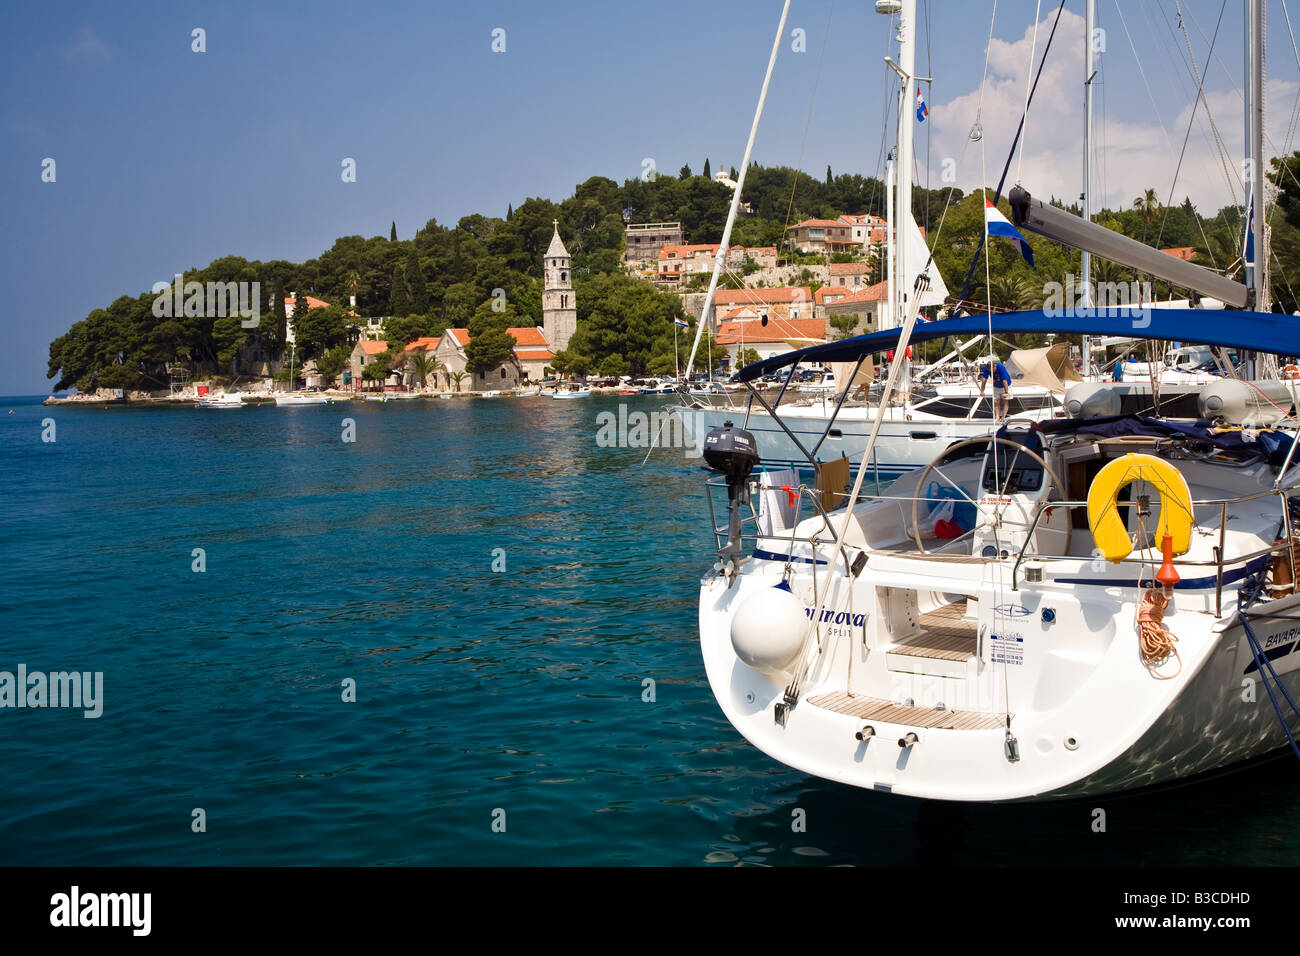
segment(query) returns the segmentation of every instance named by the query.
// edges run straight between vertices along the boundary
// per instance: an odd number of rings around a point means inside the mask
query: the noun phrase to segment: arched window
[[[560,280],[563,281],[561,282],[567,281],[567,272],[561,272]]]
[[[507,374],[505,366],[500,369],[500,378],[505,379]]]

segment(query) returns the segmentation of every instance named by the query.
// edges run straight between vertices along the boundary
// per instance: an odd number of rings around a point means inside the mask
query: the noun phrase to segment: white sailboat
[[[275,397],[276,406],[287,407],[329,404],[329,399],[321,393],[305,392],[292,388],[288,393],[277,393]],[[290,386],[297,384],[293,373],[296,354],[296,342],[291,342]]]
[[[871,401],[870,391],[857,401],[851,394],[870,380],[851,365],[823,372],[816,382],[797,387],[787,382],[773,403],[756,394],[719,403],[695,398],[672,406],[693,446],[702,448],[706,434],[728,421],[741,421],[756,438],[763,459],[776,466],[813,469],[819,461],[846,457],[858,463],[877,420],[882,422],[870,467],[878,480],[890,480],[929,461],[935,449],[985,433],[997,425],[991,389],[981,389],[979,379],[968,374],[965,381],[931,389],[918,384],[899,393],[896,401],[883,407]],[[895,148],[887,165],[886,302],[877,324],[884,329],[898,326],[907,310],[943,305],[949,293],[912,214],[912,179],[915,24],[900,19],[898,62],[888,61],[900,77]],[[1018,387],[1014,380],[1007,412],[1021,418],[1045,420],[1059,414],[1064,385]],[[715,282],[724,257],[721,252],[715,264]],[[707,316],[712,300],[712,284],[704,308]],[[885,3],[883,12],[892,12],[897,4]],[[726,245],[731,219],[722,238]],[[788,393],[796,400],[782,403]],[[960,348],[944,358],[960,355]]]
[[[239,408],[244,405],[240,393],[223,391],[214,395],[201,399],[196,403],[196,407],[222,409]]]
[[[862,495],[864,467],[849,490],[846,470],[825,468],[816,483],[779,485],[759,472],[754,437],[736,426],[717,428],[704,442],[712,492],[726,490],[725,521],[713,520],[718,558],[699,586],[701,650],[710,687],[728,720],[751,743],[780,762],[822,778],[887,793],[958,801],[1004,801],[1087,796],[1164,783],[1240,763],[1289,745],[1300,759],[1300,595],[1296,588],[1300,512],[1299,383],[1274,380],[1257,400],[1258,383],[1220,381],[1200,398],[1199,421],[1110,413],[1104,390],[1053,422],[1008,421],[997,433],[938,450],[929,463],[877,494]],[[1267,288],[1254,268],[1245,284],[1218,285],[1234,302],[1232,311],[1158,310],[1137,338],[1191,342],[1248,354],[1300,354],[1300,325],[1266,311]],[[959,340],[990,325],[996,333],[1094,334],[1129,318],[1114,309],[1067,317],[1042,311],[949,319],[916,326],[914,308],[901,328],[793,353],[785,363],[853,360],[947,336]],[[1079,242],[1105,249],[1109,230],[1070,217]],[[1049,235],[1065,221],[1027,209],[1016,225]],[[1181,269],[1187,286],[1207,294],[1223,277]],[[914,22],[915,0],[896,3],[905,32]],[[1256,182],[1264,181],[1258,138],[1249,157]],[[863,454],[869,458],[885,429],[877,418]],[[892,362],[884,400],[901,380],[901,360]],[[1263,75],[1253,69],[1246,100],[1257,102]],[[1259,49],[1258,0],[1254,0],[1250,35]],[[1267,249],[1257,215],[1254,249]]]

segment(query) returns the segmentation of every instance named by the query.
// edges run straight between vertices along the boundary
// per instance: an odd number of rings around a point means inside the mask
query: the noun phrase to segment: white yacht
[[[719,560],[700,582],[701,644],[708,681],[725,715],[749,741],[779,761],[817,776],[880,791],[946,800],[997,801],[1090,795],[1160,783],[1224,767],[1289,745],[1300,728],[1300,607],[1292,543],[1300,531],[1300,455],[1296,455],[1295,399],[1254,402],[1251,384],[1225,381],[1226,404],[1205,395],[1201,414],[1225,423],[1110,414],[1112,406],[1094,396],[1067,419],[1008,422],[995,434],[936,449],[931,462],[880,492],[859,497],[846,487],[847,469],[818,483],[773,488],[756,466],[753,439],[737,427],[719,429],[706,443],[714,493],[727,489],[726,520],[714,520]],[[1235,338],[1245,348],[1300,348],[1300,327],[1287,317],[1238,312],[1179,316],[1184,339],[1193,323],[1206,338]],[[1050,320],[1030,312],[994,319],[1022,330]],[[924,326],[920,338],[962,330],[961,319]],[[899,334],[891,331],[856,344],[866,350]]]

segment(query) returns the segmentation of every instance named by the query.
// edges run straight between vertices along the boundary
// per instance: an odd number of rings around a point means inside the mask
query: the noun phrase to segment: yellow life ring
[[[1194,518],[1189,487],[1181,472],[1169,462],[1150,455],[1130,453],[1112,461],[1100,470],[1089,489],[1087,502],[1089,525],[1097,547],[1105,559],[1117,563],[1132,552],[1133,545],[1124,522],[1117,511],[1117,497],[1122,488],[1135,481],[1146,481],[1159,491],[1161,506],[1155,541],[1160,542],[1165,534],[1172,535],[1173,554],[1185,554],[1189,549]]]

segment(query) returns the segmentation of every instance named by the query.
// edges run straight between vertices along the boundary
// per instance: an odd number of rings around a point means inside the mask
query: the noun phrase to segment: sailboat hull
[[[753,559],[772,566],[739,576],[731,586],[716,572],[703,578],[700,608],[701,645],[708,681],[727,718],[749,742],[779,762],[815,776],[863,788],[932,799],[989,802],[1086,797],[1161,784],[1234,765],[1287,746],[1286,736],[1260,681],[1243,627],[1235,616],[1217,625],[1199,609],[1207,595],[1178,595],[1187,609],[1170,619],[1178,631],[1182,670],[1169,680],[1153,680],[1134,654],[1133,606],[1102,619],[1098,613],[1114,604],[1103,588],[1081,588],[1073,601],[1064,588],[1039,597],[1079,630],[1067,636],[1024,624],[1025,639],[1039,641],[1036,671],[996,665],[985,647],[980,659],[945,668],[932,661],[910,674],[889,651],[856,649],[845,634],[871,619],[870,583],[858,585],[852,602],[864,616],[838,614],[824,629],[831,652],[814,670],[784,724],[773,718],[790,674],[766,675],[747,666],[733,650],[730,625],[744,598],[779,581],[783,562]],[[1300,633],[1294,626],[1300,595],[1272,603],[1253,626],[1290,696],[1300,700]],[[1016,760],[1008,759],[1005,707],[1009,683],[1017,751]],[[1053,659],[1052,642],[1072,646]],[[828,605],[844,607],[843,595],[833,593]],[[855,736],[866,724],[874,731],[865,741]],[[876,697],[860,689],[874,678]],[[845,677],[851,655],[857,678]],[[1300,734],[1300,721],[1292,715],[1291,732]],[[911,747],[900,746],[910,733],[917,736]],[[1038,682],[1027,694],[1025,679]]]

